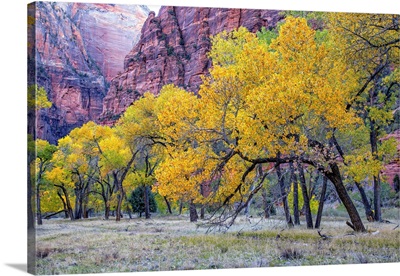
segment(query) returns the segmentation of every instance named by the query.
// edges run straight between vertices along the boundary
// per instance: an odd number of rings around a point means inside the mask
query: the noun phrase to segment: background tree
[[[142,217],[142,213],[146,212],[146,199],[148,202],[148,210],[151,212],[155,212],[157,211],[157,207],[156,202],[154,198],[154,194],[150,191],[148,191],[148,187],[146,186],[139,186],[133,190],[128,200],[132,207],[133,212],[135,212],[139,213],[139,217]],[[147,196],[145,196],[145,193],[147,193]]]
[[[42,224],[41,200],[41,187],[44,183],[44,173],[50,168],[51,164],[52,157],[54,153],[57,149],[56,146],[52,145],[45,140],[38,139],[35,141],[36,147],[36,162],[35,166],[36,170],[35,169],[36,176],[35,174],[36,190],[36,202],[37,216],[37,220],[38,226]]]
[[[28,135],[27,158],[27,211],[28,229],[34,229],[34,219],[32,203],[32,188],[33,184],[31,178],[31,167],[32,161],[36,160],[36,152],[34,140],[36,139],[36,124],[37,112],[41,109],[50,108],[52,104],[47,97],[47,93],[44,88],[36,85],[29,85],[27,91],[27,123],[28,121],[27,130]]]
[[[400,40],[399,37],[399,15],[361,14],[354,14],[330,13],[327,20],[331,34],[337,47],[338,54],[357,72],[361,86],[353,92],[352,99],[348,104],[348,108],[353,107],[359,109],[359,114],[364,120],[369,130],[369,140],[371,153],[374,160],[381,163],[379,156],[379,149],[380,139],[386,134],[385,129],[389,123],[393,121],[393,112],[396,98],[398,98],[398,87],[399,83],[398,74]],[[379,171],[373,175],[375,220],[381,221],[381,179]]]
[[[57,193],[65,206],[68,216],[72,220],[76,220],[73,212],[73,206],[72,202],[73,198],[71,198],[71,191],[75,185],[72,176],[71,172],[64,168],[61,162],[59,160],[51,170],[46,172],[45,177],[49,182],[53,184],[57,191]],[[57,152],[55,153],[56,159],[58,154],[57,155]],[[53,156],[53,160],[56,160]]]

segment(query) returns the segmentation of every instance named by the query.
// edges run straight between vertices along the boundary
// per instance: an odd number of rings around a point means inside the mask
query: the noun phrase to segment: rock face
[[[37,126],[37,136],[53,143],[73,129],[90,120],[96,120],[102,112],[103,100],[109,87],[109,82],[119,71],[123,71],[124,57],[138,40],[141,28],[149,12],[148,8],[143,6],[70,3],[60,3],[36,2],[35,25],[36,31],[35,40],[28,52],[29,65],[36,67],[36,83],[46,89],[49,99],[53,104],[52,108],[40,111]],[[31,84],[35,80],[30,79]]]
[[[189,91],[197,92],[201,81],[201,76],[207,74],[212,62],[207,57],[207,53],[210,49],[210,35],[214,35],[224,30],[229,31],[242,26],[253,32],[259,31],[262,26],[269,27],[274,27],[282,18],[278,11],[264,10],[229,9],[173,7],[162,7],[157,17],[154,12],[150,12],[149,16],[143,26],[140,39],[136,45],[125,58],[124,65],[124,71],[116,76],[111,82],[111,86],[103,102],[103,112],[99,121],[105,124],[112,124],[122,112],[146,91],[157,94],[163,85],[173,83]]]
[[[396,175],[400,175],[400,129],[399,129],[397,130],[396,130],[392,133],[386,136],[384,139],[394,138],[397,142],[397,154],[393,161],[386,165],[383,171],[382,170],[382,175],[386,178],[385,180],[392,185],[394,184],[393,180]]]

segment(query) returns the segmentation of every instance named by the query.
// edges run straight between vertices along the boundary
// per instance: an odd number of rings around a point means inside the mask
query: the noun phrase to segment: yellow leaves
[[[297,185],[298,195],[298,202],[299,210],[301,210],[302,209],[304,204],[304,200],[301,188],[302,187],[298,184],[291,183],[290,190],[287,197],[289,207],[292,212],[293,212],[294,192],[294,185]],[[310,208],[312,213],[315,214],[317,213],[319,205],[319,201],[315,198],[315,195],[311,195],[313,196],[309,199],[310,203]]]
[[[363,151],[365,152],[352,155],[348,155],[344,158],[346,158],[347,165],[345,168],[345,174],[351,177],[357,182],[360,182],[366,179],[372,180],[372,176],[377,176],[383,168],[383,164],[381,161],[374,159],[370,151]]]
[[[336,46],[343,56],[351,64],[366,71],[371,71],[382,56],[387,56],[391,62],[398,64],[399,48],[400,42],[398,39],[399,35],[398,30],[399,15],[381,14],[365,14],[343,13],[329,13],[327,17],[329,29]]]
[[[151,136],[155,136],[158,131],[157,125],[155,123],[156,115],[155,117],[154,110],[155,102],[156,100],[154,95],[148,92],[146,92],[143,97],[138,100],[132,105],[128,108],[117,123],[117,128],[129,143],[135,143],[135,139],[139,137]]]
[[[162,88],[160,95],[157,99],[155,107],[155,112],[157,119],[156,123],[165,138],[168,138],[174,141],[178,141],[184,139],[188,136],[198,118],[198,100],[195,95],[173,85],[167,85]]]
[[[238,59],[237,58],[240,54],[242,50],[243,45],[253,42],[257,42],[255,34],[251,33],[244,27],[240,27],[237,31],[228,33],[229,32],[224,31],[213,37],[211,37],[211,42],[213,46],[213,51],[209,52],[209,57],[212,59],[214,66],[227,66],[232,65],[236,63]]]
[[[48,99],[46,90],[42,87],[35,85],[31,85],[28,87],[27,98],[28,111],[32,111],[34,110],[36,111],[45,108],[49,108],[53,105],[52,104]]]
[[[126,144],[124,140],[120,137],[114,134],[103,139],[99,142],[99,146],[103,152],[100,157],[99,164],[102,168],[100,169],[107,172],[117,169],[121,169],[125,167],[130,159],[132,155],[130,148]]]
[[[279,31],[279,36],[271,44],[271,49],[275,50],[279,53],[286,63],[292,65],[297,63],[295,62],[300,62],[299,57],[307,58],[312,57],[316,55],[315,31],[307,26],[307,22],[305,18],[295,18],[290,16],[286,18],[285,23],[281,27]],[[310,70],[310,67],[314,64],[307,64],[303,61],[301,64],[304,70]]]
[[[57,166],[55,167],[49,171],[45,172],[45,178],[52,183],[56,185],[63,185],[67,187],[73,187],[74,183],[71,178],[71,172],[61,167]]]
[[[189,148],[185,150],[181,150],[177,149],[172,153],[166,157],[156,170],[155,175],[158,182],[156,186],[158,192],[162,195],[175,200],[183,198],[186,200],[195,199],[201,197],[200,185],[203,183],[212,179],[213,171],[217,163],[215,159],[210,159],[210,149],[199,147],[195,148]]]

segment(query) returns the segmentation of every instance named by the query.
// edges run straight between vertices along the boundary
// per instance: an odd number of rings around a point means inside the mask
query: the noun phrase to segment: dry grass
[[[46,221],[37,230],[37,265],[39,274],[57,274],[111,272],[207,269],[250,267],[310,265],[400,262],[400,228],[393,230],[396,224],[365,223],[369,232],[355,234],[345,224],[344,219],[324,220],[322,233],[330,237],[324,241],[315,230],[305,229],[305,225],[287,230],[281,219],[261,220],[253,219],[251,222],[241,217],[227,233],[217,232],[205,234],[207,228],[201,225],[188,222],[188,217],[173,217],[161,217],[148,220],[141,219],[125,220],[119,222],[96,219],[81,221],[54,220]],[[400,221],[394,221],[397,225]]]

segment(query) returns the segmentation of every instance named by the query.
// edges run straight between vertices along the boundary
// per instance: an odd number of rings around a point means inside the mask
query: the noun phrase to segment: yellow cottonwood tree
[[[58,150],[54,155],[52,161],[55,165],[51,170],[45,173],[46,180],[53,184],[56,189],[58,194],[59,194],[69,218],[73,221],[75,218],[73,212],[74,204],[74,200],[73,202],[74,196],[70,194],[75,185],[71,172],[63,167],[63,163],[64,159]]]
[[[36,147],[35,177],[36,197],[37,221],[38,225],[42,225],[42,220],[41,199],[43,191],[43,187],[45,183],[44,176],[45,172],[49,170],[51,166],[51,160],[53,155],[56,150],[56,146],[50,144],[47,140],[37,139],[35,142]]]
[[[190,162],[186,164],[183,158],[184,152],[188,150],[194,140],[191,136],[193,132],[192,130],[197,119],[197,104],[198,100],[196,96],[181,89],[173,85],[166,85],[161,91],[159,96],[157,97],[150,93],[145,93],[144,97],[135,102],[132,106],[127,109],[117,124],[117,131],[126,141],[129,146],[138,150],[143,157],[141,162],[146,164],[146,170],[145,177],[151,179],[156,175],[163,171],[164,165],[170,162],[180,162],[179,168],[184,168],[188,171],[182,174],[188,174],[191,169]],[[169,191],[166,186],[168,182],[159,182],[157,186],[158,192],[166,199],[192,201],[196,197],[190,194],[193,193],[198,194],[200,190],[194,188],[185,182],[179,182],[180,177],[176,177],[173,187],[174,192]],[[134,177],[139,172],[132,171]],[[135,166],[139,167],[140,160]]]
[[[387,126],[393,123],[393,115],[396,108],[396,100],[399,95],[399,82],[398,73],[400,49],[399,15],[393,14],[357,14],[329,13],[327,17],[328,28],[335,46],[336,54],[357,72],[360,85],[359,89],[353,90],[352,99],[346,107],[356,109],[368,128],[370,153],[367,157],[369,161],[367,165],[374,165],[370,170],[374,189],[374,216],[376,221],[381,221],[381,201],[380,196],[381,184],[380,169],[387,160],[380,158],[384,154],[380,152],[379,148],[388,148],[381,145],[381,140],[386,134]],[[351,159],[352,163],[362,167],[362,162],[355,162],[354,157],[350,156],[346,159]],[[364,170],[368,170],[368,166]]]
[[[176,181],[192,187],[205,179],[216,180],[213,195],[224,195],[218,200],[224,204],[233,203],[239,197],[244,205],[261,188],[264,178],[271,170],[263,170],[261,177],[256,177],[255,169],[258,164],[279,164],[294,161],[314,166],[331,180],[347,210],[356,231],[365,231],[364,226],[343,184],[339,167],[340,161],[331,147],[330,139],[334,130],[345,131],[353,128],[362,122],[353,111],[346,108],[358,84],[355,72],[339,59],[332,59],[332,50],[324,43],[316,41],[315,31],[308,27],[305,19],[288,17],[280,29],[277,37],[268,45],[258,40],[255,35],[242,28],[230,33],[224,32],[212,38],[212,47],[210,55],[214,64],[209,77],[205,77],[199,92],[198,109],[192,111],[192,118],[199,118],[180,129],[190,129],[189,142],[176,153],[176,158],[167,157],[157,175],[160,186]],[[182,167],[176,159],[185,161],[190,166]]]

